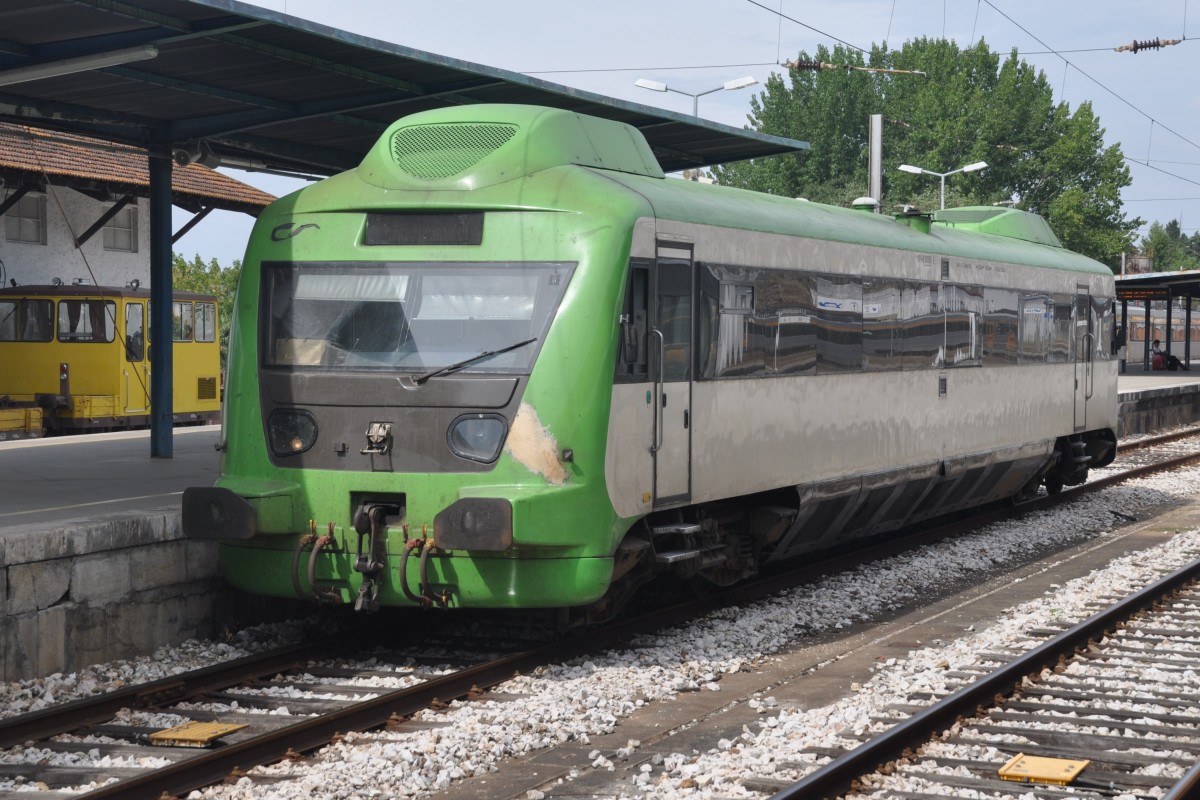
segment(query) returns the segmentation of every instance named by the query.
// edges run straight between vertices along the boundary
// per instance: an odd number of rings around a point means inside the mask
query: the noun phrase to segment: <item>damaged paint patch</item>
[[[557,441],[542,424],[536,410],[529,404],[522,402],[510,429],[505,445],[505,451],[533,473],[540,475],[555,485],[561,485],[567,481],[569,473],[559,459]]]

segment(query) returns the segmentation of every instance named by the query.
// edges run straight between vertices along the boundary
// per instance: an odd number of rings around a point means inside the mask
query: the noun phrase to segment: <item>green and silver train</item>
[[[702,584],[729,584],[775,562],[975,505],[1080,483],[1115,456],[1117,414],[1113,276],[1107,267],[1064,249],[1040,217],[1008,208],[976,207],[888,216],[665,177],[641,134],[627,125],[554,109],[511,105],[476,105],[414,114],[391,126],[357,168],[280,199],[259,217],[247,251],[237,298],[224,411],[221,474],[215,486],[184,493],[184,530],[191,537],[220,539],[223,574],[246,592],[375,608],[380,605],[578,609],[593,621],[612,614],[638,585],[668,574]]]

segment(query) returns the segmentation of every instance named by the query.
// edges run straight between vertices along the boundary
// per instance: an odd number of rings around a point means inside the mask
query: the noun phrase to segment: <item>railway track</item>
[[[926,707],[896,706],[891,711],[903,719],[782,789],[778,779],[748,779],[743,785],[781,800],[839,797],[923,799],[975,792],[1026,797],[1183,797],[1200,787],[1200,699],[1194,669],[1200,645],[1200,564],[1198,560],[1064,631],[1043,631],[1046,641],[1022,655],[994,654],[987,657],[1001,664],[983,674],[962,676],[964,686]],[[1057,759],[1042,769],[1045,780],[1011,782],[1000,778],[1000,769],[1021,756]],[[1054,783],[1083,762],[1087,763],[1064,791]]]
[[[23,748],[37,760],[39,752],[80,752],[80,765],[66,768],[24,763],[0,764],[0,776],[46,786],[54,798],[54,788],[78,792],[78,787],[114,778],[119,780],[89,791],[87,798],[154,798],[177,794],[222,781],[251,768],[310,751],[347,732],[395,725],[429,705],[475,696],[521,672],[623,641],[637,634],[684,622],[712,609],[749,602],[825,574],[958,533],[990,520],[974,518],[740,585],[729,591],[655,611],[587,635],[511,651],[497,658],[435,673],[417,667],[311,666],[324,651],[345,651],[347,636],[238,661],[0,722],[0,747],[13,748],[0,761],[17,762],[16,750]],[[184,719],[249,725],[225,737],[211,749],[153,746],[145,740],[153,730]],[[989,515],[998,518],[1056,504],[1079,494],[1073,490]],[[95,753],[107,759],[107,766],[95,767]],[[1161,442],[1141,442],[1141,453]],[[441,653],[447,661],[455,659],[450,649]],[[287,705],[289,714],[271,713]],[[1200,460],[1200,452],[1184,458]],[[1177,453],[1169,464],[1181,463]]]

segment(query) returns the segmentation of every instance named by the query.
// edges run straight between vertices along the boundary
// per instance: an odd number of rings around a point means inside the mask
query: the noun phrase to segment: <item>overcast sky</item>
[[[564,0],[464,0],[436,3],[395,0],[258,0],[254,5],[413,48],[512,71],[617,98],[689,114],[693,99],[682,94],[653,92],[633,86],[637,78],[652,79],[690,93],[703,92],[745,75],[763,82],[781,61],[842,41],[864,49],[885,40],[895,47],[914,37],[947,37],[964,46],[983,37],[995,52],[1017,48],[1023,58],[1044,71],[1058,98],[1075,107],[1090,100],[1110,143],[1119,143],[1130,164],[1132,183],[1123,194],[1127,216],[1162,222],[1178,218],[1187,233],[1200,229],[1200,88],[1196,78],[1200,44],[1192,40],[1156,51],[1114,53],[1113,48],[1136,39],[1185,39],[1188,32],[1199,30],[1200,4],[1181,0],[871,0],[611,0],[599,3]],[[245,215],[216,211],[174,246],[178,253],[218,259],[225,266],[241,256],[253,221]],[[733,92],[714,92],[699,99],[699,116],[740,127],[746,124],[750,98],[761,86]],[[279,196],[302,186],[302,182],[227,169],[228,174]],[[942,172],[962,165],[919,164]],[[176,228],[189,216],[177,211]]]

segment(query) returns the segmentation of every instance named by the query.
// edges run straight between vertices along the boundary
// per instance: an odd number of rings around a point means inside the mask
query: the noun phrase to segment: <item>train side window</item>
[[[983,346],[984,366],[999,365],[1016,363],[1018,355],[1018,293],[1015,289],[985,288],[984,293],[985,308]]]
[[[811,274],[780,270],[772,270],[767,273],[767,287],[761,294],[770,305],[776,321],[775,338],[774,373],[782,375],[815,374],[817,367],[818,335],[816,297],[816,277]]]
[[[195,303],[195,341],[200,342],[214,342],[216,337],[216,308],[214,303]]]
[[[631,258],[628,284],[620,318],[620,333],[616,375],[617,382],[642,382],[648,380],[648,366],[647,351],[649,276],[650,260]]]
[[[984,303],[982,286],[948,285],[943,285],[946,339],[945,362],[948,367],[982,366],[982,324]]]
[[[0,300],[0,341],[49,342],[53,336],[53,305],[51,300],[34,299]]]
[[[817,374],[853,372],[861,370],[863,362],[862,325],[862,281],[856,276],[818,274],[816,278],[817,332]]]
[[[141,362],[145,357],[144,316],[144,311],[142,303],[127,303],[125,307],[125,340],[126,360],[132,362]]]
[[[902,322],[904,315],[902,306],[903,294],[903,281],[877,277],[864,277],[862,310],[863,318],[863,366],[868,371],[876,371],[902,369],[904,364],[903,346],[904,342]]]
[[[1051,363],[1069,363],[1073,361],[1071,343],[1073,332],[1073,299],[1072,295],[1055,294],[1050,297],[1053,307],[1053,319],[1047,360]]]
[[[1019,299],[1019,363],[1045,363],[1048,359],[1048,352],[1051,339],[1053,315],[1052,301],[1046,295],[1034,293],[1021,292]]]
[[[69,299],[58,301],[58,338],[60,342],[95,343],[110,343],[114,340],[116,315],[114,302],[110,301]]]
[[[909,370],[940,368],[945,365],[945,336],[946,316],[943,306],[940,287],[936,284],[904,282],[900,315],[903,334],[904,369]]]
[[[1116,327],[1115,304],[1112,298],[1093,297],[1091,311],[1093,318],[1093,359],[1099,361],[1106,361],[1115,359],[1113,343],[1116,335],[1115,331]]]
[[[192,303],[175,301],[172,305],[172,333],[174,341],[192,341],[193,331],[194,324]]]
[[[697,346],[700,378],[745,378],[780,372],[778,303],[781,293],[772,291],[788,273],[778,270],[764,270],[704,264],[700,267]],[[775,302],[764,301],[770,296]]]

